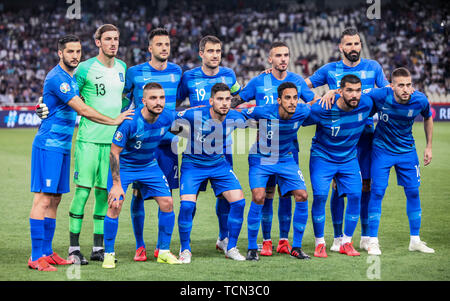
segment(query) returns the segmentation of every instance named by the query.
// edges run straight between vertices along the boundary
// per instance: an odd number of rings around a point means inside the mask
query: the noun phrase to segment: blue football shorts
[[[360,193],[362,189],[362,179],[358,160],[355,158],[349,161],[341,163],[331,162],[319,156],[310,156],[310,175],[313,192],[314,195],[328,195],[332,179],[335,178],[339,194],[354,193]]]

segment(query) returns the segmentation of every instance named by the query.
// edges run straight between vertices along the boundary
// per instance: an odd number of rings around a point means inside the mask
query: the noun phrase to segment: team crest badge
[[[185,111],[181,111],[177,113],[178,118],[179,117],[182,117],[185,113]]]
[[[408,112],[408,115],[406,116],[411,117],[413,116],[413,111],[411,108]]]
[[[70,86],[67,82],[63,82],[60,86],[60,91],[65,94],[71,90]]]
[[[362,113],[359,113],[358,116],[358,121],[362,121],[363,118]]]
[[[124,76],[122,72],[119,73],[119,78],[121,82],[124,82]]]
[[[117,141],[121,141],[123,137],[123,134],[119,131],[117,131],[115,135],[115,140]]]
[[[249,114],[250,114],[254,111],[254,107],[252,107],[248,109],[247,112]]]

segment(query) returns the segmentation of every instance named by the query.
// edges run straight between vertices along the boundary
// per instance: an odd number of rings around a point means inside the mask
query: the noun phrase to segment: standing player
[[[180,190],[180,210],[178,218],[179,234],[181,243],[180,254],[180,260],[184,263],[190,263],[192,258],[190,242],[190,236],[192,229],[193,212],[196,205],[198,190],[202,183],[209,179],[216,196],[221,194],[230,204],[229,216],[227,220],[229,233],[229,238],[225,253],[226,257],[235,260],[242,261],[246,258],[241,255],[236,247],[244,217],[245,200],[241,186],[231,166],[224,156],[224,144],[228,137],[239,124],[243,127],[245,122],[241,113],[230,109],[232,97],[229,86],[223,83],[217,83],[211,88],[210,106],[192,109],[178,113],[177,120],[179,124],[187,124],[190,129],[190,135],[188,146],[183,154],[181,169]]]
[[[314,257],[327,257],[324,238],[325,216],[325,208],[331,181],[336,178],[339,193],[343,193],[347,195],[348,202],[345,214],[345,222],[344,233],[341,243],[339,252],[351,256],[357,256],[361,255],[353,248],[352,237],[357,225],[360,214],[360,206],[362,183],[361,173],[357,157],[357,143],[365,127],[367,118],[372,115],[373,104],[370,98],[361,94],[361,81],[357,76],[350,74],[343,77],[338,91],[340,95],[330,109],[323,108],[318,104],[313,105],[311,109],[311,121],[307,124],[317,124],[315,135],[312,140],[310,163],[310,174],[313,191],[312,217],[315,237],[315,248]]]
[[[375,87],[385,87],[389,84],[379,63],[373,60],[361,58],[360,55],[362,46],[360,37],[358,31],[353,28],[349,28],[342,31],[339,49],[343,57],[341,61],[333,62],[326,64],[319,69],[310,77],[305,80],[310,88],[315,88],[327,84],[330,90],[322,99],[333,99],[336,92],[340,87],[340,83],[344,75],[353,74],[360,78],[362,85],[362,91],[366,92]],[[370,161],[374,128],[373,119],[369,118],[365,129],[358,143],[358,159],[360,166],[363,181],[361,203],[361,237],[360,248],[367,250],[368,242],[368,217],[367,208],[370,196]],[[330,205],[334,230],[334,241],[330,251],[339,252],[342,238],[342,230],[344,210],[344,196],[340,196],[333,185]]]
[[[374,134],[371,171],[372,179],[372,187],[369,205],[369,227],[370,241],[367,252],[371,255],[381,255],[378,239],[378,232],[381,214],[381,205],[388,183],[390,170],[394,165],[398,184],[404,187],[407,203],[406,207],[410,230],[410,239],[409,250],[427,253],[434,253],[433,249],[426,246],[425,242],[421,241],[419,235],[421,223],[421,210],[419,193],[420,181],[420,167],[412,132],[412,128],[416,116],[421,115],[424,119],[424,126],[426,141],[426,146],[424,154],[424,165],[427,166],[432,160],[432,145],[433,123],[429,102],[425,95],[418,91],[411,93],[412,82],[410,72],[405,68],[397,68],[392,73],[392,83],[390,87],[373,90],[368,94],[373,100],[379,115],[379,120]]]
[[[169,185],[156,160],[156,150],[161,140],[171,127],[174,119],[174,112],[169,109],[164,109],[165,101],[164,89],[157,83],[149,83],[144,86],[143,105],[136,113],[132,120],[126,121],[119,126],[114,136],[110,154],[110,171],[108,177],[108,211],[104,221],[105,254],[102,268],[115,268],[115,257],[114,246],[118,228],[118,220],[128,185],[136,181],[139,185],[143,198],[153,197],[159,205],[160,211],[158,215],[158,225],[160,236],[160,247],[157,262],[173,264],[180,263],[170,251],[170,243],[175,221],[175,215],[173,211],[173,202]]]
[[[47,118],[42,121],[33,143],[32,151],[31,190],[34,194],[33,204],[30,215],[30,226],[32,253],[28,263],[29,268],[45,271],[53,271],[57,269],[49,264],[69,264],[73,262],[60,258],[52,249],[52,242],[56,224],[57,209],[63,193],[69,192],[70,155],[72,138],[77,114],[96,122],[111,125],[118,125],[131,114],[128,110],[114,119],[103,115],[85,104],[79,96],[79,90],[73,74],[81,58],[81,44],[79,38],[73,35],[68,35],[58,39],[58,48],[59,64],[48,73],[44,82],[43,95],[43,101],[47,106],[50,112]]]
[[[278,94],[277,89],[284,82],[293,82],[297,88],[299,97],[306,102],[309,102],[316,99],[314,93],[310,90],[302,77],[292,72],[287,71],[290,60],[290,52],[288,46],[283,42],[275,42],[271,44],[268,60],[272,67],[270,73],[263,73],[250,80],[249,82],[239,94],[240,98],[244,101],[256,100],[256,106],[262,106],[277,103]],[[268,256],[272,256],[272,248],[271,233],[273,209],[273,200],[276,183],[275,177],[270,177],[267,183],[266,194],[262,211],[263,248],[260,255]],[[278,214],[279,222],[280,238],[276,252],[290,254],[291,249],[288,239],[290,229],[292,214],[292,204],[290,195],[284,196],[280,195],[279,200]],[[299,148],[297,139],[295,138],[292,143],[291,150],[298,166],[298,156]]]
[[[71,204],[69,214],[70,225],[69,223],[70,238],[69,257],[75,257],[76,261],[85,264],[89,263],[80,251],[79,238],[82,226],[85,206],[92,188],[95,188],[95,203],[93,217],[93,247],[90,260],[103,261],[103,224],[107,209],[107,177],[109,166],[109,154],[113,135],[116,127],[106,126],[93,122],[86,118],[81,117],[75,148],[75,159],[74,182],[76,186],[74,197]],[[125,82],[126,64],[115,57],[119,46],[119,31],[113,24],[106,24],[99,27],[94,34],[95,43],[99,50],[98,55],[79,64],[75,72],[75,77],[81,94],[86,104],[107,116],[115,116],[120,113],[122,106],[122,93]]]
[[[136,108],[142,108],[143,87],[149,82],[157,82],[163,87],[165,94],[165,109],[175,111],[176,103],[177,89],[181,78],[182,72],[181,68],[177,65],[168,61],[170,54],[170,40],[168,31],[162,28],[156,28],[150,32],[148,39],[149,41],[149,51],[151,55],[150,61],[129,68],[126,75],[126,81],[124,91],[124,95],[131,93],[131,100]],[[178,156],[176,148],[172,150],[172,142],[178,141],[174,134],[168,133],[163,139],[157,149],[156,156],[160,167],[167,179],[171,190],[179,188],[178,177]],[[134,190],[131,205],[131,215],[134,233],[136,241],[136,255],[134,259],[137,261],[147,261],[146,248],[143,237],[144,222],[145,218],[144,201],[138,190]],[[157,257],[157,248],[155,251],[155,257]]]
[[[248,214],[248,247],[247,260],[259,260],[257,252],[257,238],[262,217],[262,211],[266,196],[266,186],[270,177],[276,176],[280,191],[280,195],[284,196],[291,192],[295,199],[295,208],[293,221],[294,235],[291,256],[300,259],[311,259],[302,249],[302,239],[308,216],[308,205],[306,188],[302,174],[297,163],[293,157],[292,141],[297,138],[298,130],[310,113],[309,105],[298,103],[298,88],[293,82],[285,82],[278,86],[277,104],[270,104],[242,111],[245,117],[259,121],[259,132],[258,139],[250,151],[249,158],[249,178],[252,195],[252,202]]]
[[[201,39],[199,45],[199,55],[202,60],[202,66],[187,71],[183,74],[178,91],[178,101],[183,100],[188,97],[191,107],[209,105],[212,85],[220,82],[225,84],[229,87],[232,96],[238,95],[241,90],[241,87],[236,79],[236,75],[232,69],[220,66],[222,51],[222,43],[217,37],[208,35]],[[216,200],[216,212],[219,222],[219,236],[216,242],[216,249],[226,251],[228,239],[228,230],[227,223],[230,207],[228,201],[220,195]],[[233,163],[232,154],[224,152],[225,158],[233,168]],[[232,142],[232,137],[228,136],[226,143],[224,145],[224,151]],[[207,181],[200,186],[200,191],[206,191]]]

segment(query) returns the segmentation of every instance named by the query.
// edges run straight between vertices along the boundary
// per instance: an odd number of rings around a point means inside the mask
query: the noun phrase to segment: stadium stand
[[[362,33],[363,50],[362,57],[371,58],[379,61],[387,75],[397,66],[406,66],[412,71],[415,87],[428,95],[431,102],[450,103],[449,44],[448,34],[449,26],[448,3],[441,8],[426,2],[404,1],[383,6],[383,22],[367,19],[366,7],[350,8],[325,8],[312,2],[266,1],[262,4],[254,1],[231,1],[226,4],[218,1],[183,1],[168,1],[165,8],[157,1],[116,1],[93,1],[87,6],[83,6],[80,20],[70,20],[66,18],[67,6],[50,1],[31,6],[26,5],[18,12],[14,12],[4,5],[0,5],[0,105],[35,103],[41,92],[43,80],[46,74],[55,64],[56,39],[62,34],[73,33],[79,35],[83,42],[84,59],[97,55],[97,50],[91,38],[96,27],[104,23],[113,23],[121,29],[121,42],[119,56],[130,66],[149,60],[147,48],[147,34],[153,27],[164,26],[170,31],[172,43],[171,60],[187,70],[200,64],[198,53],[198,42],[204,34],[214,34],[224,42],[223,65],[234,69],[242,85],[250,79],[268,67],[266,56],[271,42],[276,39],[285,39],[291,49],[291,63],[290,70],[307,77],[325,63],[339,59],[338,45],[340,33],[345,27],[354,26]],[[325,88],[315,92],[323,93]]]

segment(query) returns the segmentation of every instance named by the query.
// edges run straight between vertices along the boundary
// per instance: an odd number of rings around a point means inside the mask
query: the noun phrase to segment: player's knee
[[[304,190],[297,190],[293,192],[294,197],[296,202],[303,202],[307,201],[308,197],[308,195],[306,191]]]
[[[257,191],[252,191],[252,201],[257,204],[260,205],[264,204],[264,201],[266,197],[266,193],[262,190],[255,190]]]
[[[172,212],[173,210],[173,202],[172,198],[168,198],[164,197],[166,198],[158,198],[158,200],[157,201],[161,211],[164,212]]]

